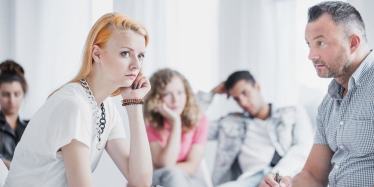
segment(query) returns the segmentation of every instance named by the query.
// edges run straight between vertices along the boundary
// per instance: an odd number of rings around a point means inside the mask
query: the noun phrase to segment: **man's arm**
[[[311,152],[303,169],[299,174],[294,177],[292,185],[294,187],[304,187],[308,186],[312,187],[316,186],[327,186],[328,182],[328,176],[332,168],[331,163],[331,159],[333,155],[333,153],[330,148],[326,145],[322,144],[315,144],[312,148]]]
[[[206,112],[211,104],[213,100],[215,94],[225,94],[226,92],[226,90],[224,86],[224,82],[223,82],[216,86],[208,93],[200,91],[196,94],[196,97],[200,107],[204,112]],[[208,140],[215,140],[218,138],[218,134],[219,118],[218,120],[214,120],[209,122]]]
[[[269,175],[265,177],[263,181],[261,182],[260,187],[316,187],[327,186],[328,182],[328,175],[332,168],[331,164],[331,160],[333,153],[329,148],[328,145],[322,144],[314,144],[304,167],[300,173],[296,175],[293,179],[290,177],[283,177],[279,185],[275,180],[273,175]]]
[[[200,91],[196,94],[196,96],[197,100],[201,109],[205,112],[208,110],[209,105],[212,103],[215,93],[213,92],[208,93]],[[213,121],[209,121],[208,140],[216,140],[218,137],[218,124],[219,120],[211,120]]]

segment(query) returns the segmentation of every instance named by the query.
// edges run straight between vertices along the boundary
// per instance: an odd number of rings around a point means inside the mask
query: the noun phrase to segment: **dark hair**
[[[21,65],[12,60],[6,60],[1,63],[0,64],[0,85],[4,83],[8,83],[16,81],[20,83],[22,87],[24,93],[26,93],[28,89],[28,85],[24,76],[24,70]]]
[[[233,88],[236,83],[241,80],[244,80],[254,85],[256,82],[252,74],[248,71],[237,71],[233,73],[227,78],[227,79],[224,84],[226,90],[228,91]]]
[[[367,39],[366,38],[365,25],[360,13],[359,13],[357,9],[348,3],[339,1],[325,1],[327,2],[322,2],[309,8],[308,13],[308,23],[312,22],[316,20],[322,16],[324,14],[329,14],[332,18],[333,21],[337,24],[343,24],[347,33],[350,29],[354,26],[362,32],[362,36],[366,41]]]

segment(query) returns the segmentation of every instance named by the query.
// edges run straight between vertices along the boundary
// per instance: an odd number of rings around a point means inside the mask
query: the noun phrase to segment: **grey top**
[[[365,59],[353,74],[349,81],[347,94],[343,96],[344,88],[334,80],[329,84],[328,93],[320,105],[317,117],[317,131],[315,137],[315,144],[326,144],[334,153],[331,161],[332,169],[329,175],[329,186],[333,187],[337,186],[342,187],[368,187],[374,185],[374,93],[374,54],[371,52]]]

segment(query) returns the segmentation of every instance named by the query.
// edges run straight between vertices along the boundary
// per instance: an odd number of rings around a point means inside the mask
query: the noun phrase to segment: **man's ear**
[[[261,86],[257,83],[256,82],[254,86],[256,90],[260,91],[261,90]]]
[[[101,60],[101,48],[97,45],[93,45],[92,52],[92,58],[94,62],[100,62]]]
[[[354,53],[357,49],[358,48],[359,48],[361,42],[361,38],[357,35],[356,34],[352,34],[350,37],[350,47],[351,53]]]

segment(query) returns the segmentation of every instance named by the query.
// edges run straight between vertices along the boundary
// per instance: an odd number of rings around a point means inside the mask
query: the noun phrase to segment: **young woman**
[[[93,187],[91,173],[96,167],[104,149],[105,149],[127,180],[129,186],[150,186],[152,176],[152,161],[143,118],[142,99],[150,89],[150,84],[147,78],[141,74],[141,64],[143,60],[145,48],[148,42],[148,35],[144,28],[129,18],[116,13],[110,13],[101,17],[92,28],[88,36],[85,46],[82,66],[77,76],[71,81],[52,94],[31,120],[23,136],[16,149],[5,186],[14,187],[33,186],[64,187]],[[121,120],[115,105],[109,101],[108,96],[119,94],[123,97],[122,103],[129,117],[130,135],[130,140],[125,140],[124,124]]]
[[[204,186],[203,180],[195,175],[197,169],[203,157],[207,134],[207,127],[208,125],[206,117],[204,117],[199,109],[191,88],[185,77],[178,72],[170,69],[163,69],[156,72],[150,79],[152,89],[148,95],[145,102],[145,116],[147,120],[147,131],[150,144],[153,162],[155,169],[153,179],[153,184],[160,185],[165,187]]]
[[[28,86],[26,80],[24,76],[24,70],[19,64],[14,61],[10,60],[6,60],[0,64],[0,104],[1,108],[0,113],[0,157],[9,169],[10,161],[12,160],[14,152],[16,146],[20,140],[28,121],[21,120],[19,116],[19,112],[22,102],[27,91]]]

